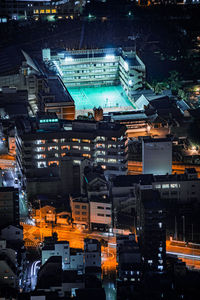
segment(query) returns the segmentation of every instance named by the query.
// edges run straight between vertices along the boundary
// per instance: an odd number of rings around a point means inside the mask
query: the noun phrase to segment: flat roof
[[[45,103],[64,102],[70,102],[74,104],[74,100],[73,99],[68,91],[60,78],[61,77],[54,75],[56,76],[49,76],[48,79],[48,85],[50,89],[50,92],[45,95],[49,96],[47,95],[51,96],[49,98],[45,98]],[[53,94],[54,98],[52,100],[52,96]],[[42,95],[44,95],[43,93]]]

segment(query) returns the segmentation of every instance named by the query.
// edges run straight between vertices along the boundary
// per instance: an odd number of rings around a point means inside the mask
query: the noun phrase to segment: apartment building
[[[161,199],[158,191],[150,189],[143,190],[139,188],[137,195],[137,233],[139,237],[139,242],[143,259],[144,264],[146,269],[149,270],[160,273],[164,272],[166,263],[166,212],[164,203]]]
[[[112,227],[112,205],[110,201],[106,196],[105,199],[102,197],[94,197],[90,199],[90,226],[91,230],[97,230],[108,231],[110,227],[111,229]]]
[[[73,195],[70,199],[70,204],[72,213],[73,223],[77,225],[83,226],[85,228],[89,228],[90,220],[90,212],[88,199],[80,196],[78,197],[73,197]]]
[[[54,175],[59,173],[59,167],[65,157],[69,157],[73,161],[74,165],[80,165],[84,158],[89,159],[94,165],[100,165],[106,171],[108,175],[113,174],[126,174],[127,170],[127,145],[126,128],[120,124],[89,121],[67,121],[59,120],[55,114],[43,114],[34,119],[23,119],[18,122],[16,128],[16,156],[18,168],[22,171],[26,178],[45,176],[45,172],[49,172]]]

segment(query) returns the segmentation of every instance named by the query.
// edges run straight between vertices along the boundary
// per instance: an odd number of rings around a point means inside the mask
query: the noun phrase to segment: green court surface
[[[73,99],[74,99],[75,103],[76,110],[88,109],[92,109],[95,107],[99,108],[97,107],[101,106],[102,108],[121,107],[130,106],[134,107],[129,100],[121,86],[108,86],[104,87],[73,87],[67,88]]]

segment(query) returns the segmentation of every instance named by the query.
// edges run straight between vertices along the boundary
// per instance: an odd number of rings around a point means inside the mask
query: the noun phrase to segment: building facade
[[[56,52],[49,49],[43,49],[43,59],[48,66],[50,61],[54,63],[54,67],[50,66],[62,79],[66,87],[96,86],[116,85],[121,84],[130,101],[132,98],[132,92],[143,87],[145,76],[145,66],[138,56],[133,48],[128,48],[124,49],[120,48],[109,48],[107,49],[77,50]]]
[[[80,165],[84,158],[89,159],[94,165],[101,165],[104,170],[109,174],[115,173],[118,174],[126,174],[127,170],[127,148],[126,127],[112,123],[85,121],[81,121],[63,122],[54,116],[50,115],[45,115],[35,120],[27,119],[19,122],[16,133],[16,156],[18,168],[23,171],[26,178],[36,177],[40,174],[44,174],[46,170],[54,175],[59,173],[59,167],[65,157],[70,158],[75,165]]]

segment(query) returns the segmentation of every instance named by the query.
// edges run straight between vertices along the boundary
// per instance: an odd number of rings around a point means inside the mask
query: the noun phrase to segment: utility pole
[[[193,243],[194,237],[193,224],[191,224],[192,230],[192,237],[191,238]]]
[[[183,240],[185,243],[185,216],[182,216],[183,220]]]
[[[175,234],[174,237],[176,241],[177,239],[177,235],[178,237],[177,230],[177,220],[175,215]]]

